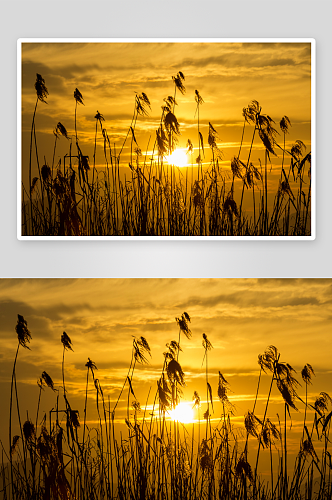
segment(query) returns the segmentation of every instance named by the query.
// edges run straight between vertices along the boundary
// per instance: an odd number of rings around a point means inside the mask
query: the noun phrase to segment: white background
[[[331,106],[332,84],[332,50],[331,24],[332,2],[325,0],[308,1],[302,0],[253,0],[205,1],[189,0],[99,1],[67,0],[19,1],[0,1],[2,14],[1,41],[1,106],[0,135],[1,147],[0,166],[1,170],[0,181],[0,277],[245,277],[332,277],[331,237],[332,215],[331,205],[332,169],[332,111]],[[317,180],[316,240],[312,241],[43,241],[18,241],[16,237],[17,204],[16,199],[17,185],[16,108],[16,39],[25,37],[99,37],[106,38],[117,37],[230,38],[251,37],[316,38],[317,114],[316,118]]]

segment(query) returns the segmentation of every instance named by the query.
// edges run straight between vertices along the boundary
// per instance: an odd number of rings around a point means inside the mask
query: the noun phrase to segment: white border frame
[[[79,241],[92,240],[108,240],[112,241],[123,240],[131,241],[144,240],[195,240],[214,240],[221,241],[230,240],[234,241],[263,240],[297,240],[315,240],[316,236],[316,40],[312,38],[59,38],[58,38],[19,38],[17,42],[17,239],[22,241],[29,240],[75,240]],[[21,114],[22,106],[22,43],[311,43],[311,49],[311,165],[312,188],[311,201],[311,236],[305,236],[22,236],[21,231],[22,224],[21,211],[21,186],[22,182],[21,161],[21,128],[22,118]]]

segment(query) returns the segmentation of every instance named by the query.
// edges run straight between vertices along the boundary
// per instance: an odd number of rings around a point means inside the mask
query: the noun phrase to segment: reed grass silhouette
[[[306,153],[304,143],[297,139],[291,148],[286,148],[286,138],[292,123],[287,116],[282,117],[278,126],[283,137],[283,145],[277,143],[278,130],[274,121],[268,114],[263,114],[261,105],[253,99],[242,111],[244,121],[238,154],[231,159],[231,170],[224,170],[220,163],[223,158],[217,131],[212,123],[208,121],[208,133],[206,143],[202,131],[201,108],[205,101],[197,89],[192,101],[196,103],[197,145],[187,140],[187,152],[192,158],[192,164],[183,170],[166,160],[175,150],[182,129],[175,113],[177,90],[182,96],[186,91],[184,74],[180,71],[173,77],[174,95],[164,98],[161,116],[152,151],[149,151],[150,137],[144,156],[136,137],[140,121],[147,117],[151,109],[150,100],[144,92],[135,94],[133,115],[121,148],[117,151],[110,132],[106,129],[104,116],[97,110],[93,146],[93,162],[82,150],[77,127],[77,105],[85,105],[82,93],[75,88],[74,135],[70,135],[64,125],[59,122],[54,129],[55,140],[51,168],[46,159],[40,167],[35,120],[38,102],[47,103],[48,91],[44,80],[38,73],[35,85],[37,96],[31,127],[28,186],[22,185],[22,235],[45,236],[304,236],[310,234],[311,205],[311,152]],[[277,156],[277,152],[282,154],[279,184],[273,194],[270,177],[271,156]],[[68,140],[69,151],[55,164],[57,141],[62,137]],[[98,127],[102,135],[104,167],[96,166]],[[255,165],[252,159],[253,148],[257,140],[263,146],[264,160]],[[252,135],[248,154],[245,159],[243,144],[245,128],[252,127]],[[33,166],[37,164],[38,176],[32,177]],[[130,152],[122,160],[125,146]],[[244,201],[245,194],[252,202]],[[193,158],[196,149],[199,155]]]
[[[168,413],[180,403],[186,376],[179,362],[180,342],[172,341],[167,344],[152,406],[148,404],[150,392],[144,407],[136,398],[134,373],[136,365],[147,364],[152,351],[145,337],[133,338],[131,360],[127,376],[116,400],[111,401],[96,375],[97,366],[89,357],[85,366],[87,370],[83,424],[79,419],[79,412],[71,407],[68,391],[55,383],[47,372],[43,371],[37,383],[39,394],[36,423],[29,417],[22,424],[16,381],[17,354],[21,344],[24,348],[31,337],[26,320],[19,314],[16,329],[19,341],[15,357],[11,388],[8,448],[2,443],[2,460],[0,466],[0,491],[2,499],[15,500],[91,500],[122,500],[126,499],[185,500],[221,499],[240,500],[328,500],[332,496],[330,438],[332,398],[323,391],[312,401],[308,399],[307,385],[311,383],[315,370],[307,363],[300,374],[305,385],[305,399],[300,396],[300,385],[290,364],[280,361],[280,354],[275,346],[269,346],[258,358],[260,370],[253,410],[245,413],[242,428],[232,420],[237,409],[228,397],[230,385],[219,370],[217,389],[213,388],[209,381],[208,354],[213,347],[206,334],[203,334],[203,360],[207,390],[207,401],[202,401],[196,390],[193,396],[193,407],[204,409],[205,431],[201,438],[201,419],[185,425],[169,419]],[[304,410],[303,431],[298,442],[295,464],[291,471],[288,462],[288,448],[287,417],[301,405]],[[40,395],[45,386],[52,390],[56,400],[52,409],[39,421]],[[279,394],[284,404],[284,423],[268,412],[273,389]],[[14,382],[17,407],[17,424],[21,434],[12,436],[12,395]],[[188,338],[189,314],[185,313],[175,321]],[[267,396],[260,392],[260,381],[263,373],[271,376],[270,386]],[[270,464],[270,475],[259,472],[259,459],[263,453]],[[87,418],[87,412],[93,401],[96,405],[98,421],[91,425]],[[72,343],[68,335],[63,333],[60,339],[64,348],[72,351]],[[259,397],[264,400],[263,414],[257,413],[256,404]],[[308,426],[307,409],[314,413],[313,422]],[[95,398],[88,389],[89,380],[92,376]],[[127,434],[117,429],[124,422]],[[219,419],[211,420],[211,413],[220,415]],[[125,403],[125,408],[117,408],[120,401]],[[126,389],[128,397],[120,399]],[[219,398],[212,397],[215,389]]]

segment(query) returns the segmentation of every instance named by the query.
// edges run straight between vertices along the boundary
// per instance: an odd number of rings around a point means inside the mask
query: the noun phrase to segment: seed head
[[[23,433],[26,441],[28,442],[32,440],[35,436],[35,429],[34,424],[30,421],[32,420],[27,420],[23,425]]]
[[[328,404],[331,403],[332,403],[332,399],[331,398],[327,393],[323,392],[322,391],[318,397],[317,397],[315,401],[314,406],[317,412],[322,416],[323,413],[328,410]]]
[[[164,374],[162,374],[161,378],[157,382],[158,390],[159,406],[161,411],[166,411],[171,405],[171,391]]]
[[[313,446],[313,444],[311,440],[307,439],[307,440],[302,441],[301,445],[300,454],[304,456],[308,456],[309,455],[315,460],[318,462],[319,460]]]
[[[18,320],[15,329],[18,336],[18,340],[20,345],[25,348],[30,349],[27,345],[28,342],[29,344],[31,337],[32,339],[31,334],[28,328],[27,327],[27,322],[24,318],[24,317],[18,314]]]
[[[280,124],[280,128],[283,133],[288,133],[288,129],[290,125],[291,127],[291,123],[288,117],[286,115],[281,119]]]
[[[185,86],[184,86],[183,82],[185,79],[184,74],[180,71],[179,71],[176,76],[172,76],[172,80],[173,80],[177,89],[183,94],[186,92]]]
[[[79,416],[79,412],[76,410],[69,410],[69,421],[68,423],[74,427],[76,429],[80,427]]]
[[[247,108],[243,108],[243,115],[247,123],[251,123],[256,124],[256,121],[257,117],[261,111],[261,107],[258,101],[254,100],[249,103],[249,104]]]
[[[101,122],[104,121],[105,121],[105,119],[103,115],[97,110],[97,112],[95,116],[94,117],[96,120],[100,122],[100,124],[101,126]]]
[[[195,100],[198,105],[200,105],[204,103],[204,101],[200,94],[198,90],[195,90]]]
[[[137,401],[133,401],[132,403],[132,407],[135,411],[136,412],[141,412],[141,407],[139,402]]]
[[[58,134],[64,136],[65,138],[69,140],[68,134],[66,129],[59,121],[54,132],[54,133],[58,138]]]
[[[304,151],[305,153],[306,148],[305,144],[300,140],[296,140],[294,145],[292,146],[291,151],[292,156],[294,156],[296,160],[299,160],[301,156],[302,158]]]
[[[32,182],[30,188],[30,195],[32,195],[34,191],[37,184],[37,182],[39,179],[38,177],[34,177],[32,180]]]
[[[151,352],[150,347],[147,341],[142,335],[139,339],[134,338],[133,343],[134,353],[134,357],[136,361],[142,364],[146,363],[147,365],[148,361],[146,357],[145,354],[148,354],[151,358]]]
[[[181,386],[185,385],[184,377],[184,373],[179,363],[175,359],[171,359],[167,365],[167,373],[169,380],[173,383],[177,383]]]
[[[271,444],[274,445],[276,440],[280,440],[281,436],[280,432],[274,424],[267,418],[262,431],[262,439],[263,447],[265,446],[266,448],[270,446]]]
[[[76,88],[74,92],[74,97],[77,103],[80,103],[84,105],[83,98],[83,97],[79,90]]]
[[[181,134],[180,133],[180,126],[178,121],[176,117],[173,113],[169,111],[166,115],[164,119],[164,124],[166,129],[168,133],[172,132],[177,135]]]
[[[64,332],[63,333],[61,337],[61,341],[65,349],[71,350],[73,351],[72,347],[72,343],[70,337],[66,334],[68,333]]]
[[[247,416],[246,414],[244,422],[247,433],[253,436],[254,437],[258,438],[259,434],[259,430],[258,426],[263,424],[262,423],[252,412],[248,411]]]
[[[148,112],[147,109],[148,107],[151,111],[151,105],[149,100],[147,96],[143,91],[140,95],[136,93],[135,102],[135,106],[137,114],[144,116],[148,116]]]
[[[90,369],[92,373],[92,374],[94,378],[94,370],[97,370],[98,369],[95,363],[89,358],[88,357],[88,361],[85,365],[88,369],[88,370]]]
[[[16,447],[19,440],[20,436],[16,435],[14,436],[13,437],[12,444],[10,448],[10,453],[12,457],[15,452],[16,448]]]
[[[51,176],[51,168],[46,164],[44,164],[41,169],[41,175],[44,182],[46,182]]]
[[[42,375],[42,379],[48,387],[55,391],[54,384],[52,378],[48,375],[46,371],[43,371]]]
[[[238,461],[236,466],[235,471],[236,476],[239,476],[243,474],[250,482],[251,483],[253,483],[253,475],[252,470],[250,465],[247,461],[244,453],[242,453]]]
[[[203,339],[202,344],[205,350],[206,351],[211,350],[213,347],[211,343],[208,339],[205,333],[203,333]]]
[[[311,380],[312,376],[315,376],[314,370],[310,364],[306,364],[303,369],[302,368],[301,375],[303,380],[307,385],[310,384],[311,384]]]
[[[195,392],[194,390],[193,401],[194,401],[193,408],[199,408],[201,403],[201,400],[199,395],[196,390]]]
[[[42,102],[47,104],[47,102],[45,100],[49,94],[47,88],[45,84],[45,81],[40,74],[37,73],[36,76],[35,88],[37,95],[38,100],[40,100]]]
[[[272,372],[274,371],[274,363],[277,362],[277,361],[279,357],[277,348],[272,345],[267,348],[263,354],[258,356],[258,363],[263,371],[266,373],[266,369]]]
[[[189,328],[188,323],[191,321],[189,316],[188,313],[184,312],[181,316],[181,318],[175,318],[176,321],[179,326],[181,332],[183,332],[188,339],[191,338],[192,334],[191,330]]]

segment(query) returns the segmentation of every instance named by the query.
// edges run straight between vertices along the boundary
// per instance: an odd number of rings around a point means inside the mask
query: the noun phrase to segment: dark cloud
[[[180,308],[199,306],[204,307],[214,307],[218,305],[227,305],[229,304],[238,306],[239,308],[256,307],[268,307],[273,308],[288,307],[294,307],[304,305],[317,305],[322,302],[316,297],[312,296],[296,297],[292,297],[287,294],[281,294],[279,290],[277,297],[273,292],[262,292],[257,301],[257,292],[252,290],[245,291],[241,291],[228,294],[217,294],[206,297],[194,296],[189,297],[186,301],[179,304]]]
[[[205,68],[211,65],[215,65],[220,66],[221,72],[223,68],[248,68],[249,70],[280,66],[292,66],[301,64],[291,58],[282,58],[267,56],[265,57],[261,55],[249,56],[246,54],[242,54],[244,55],[239,57],[235,56],[229,57],[228,55],[220,56],[214,56],[203,58],[189,58],[181,60],[183,68],[197,67],[201,68]]]

